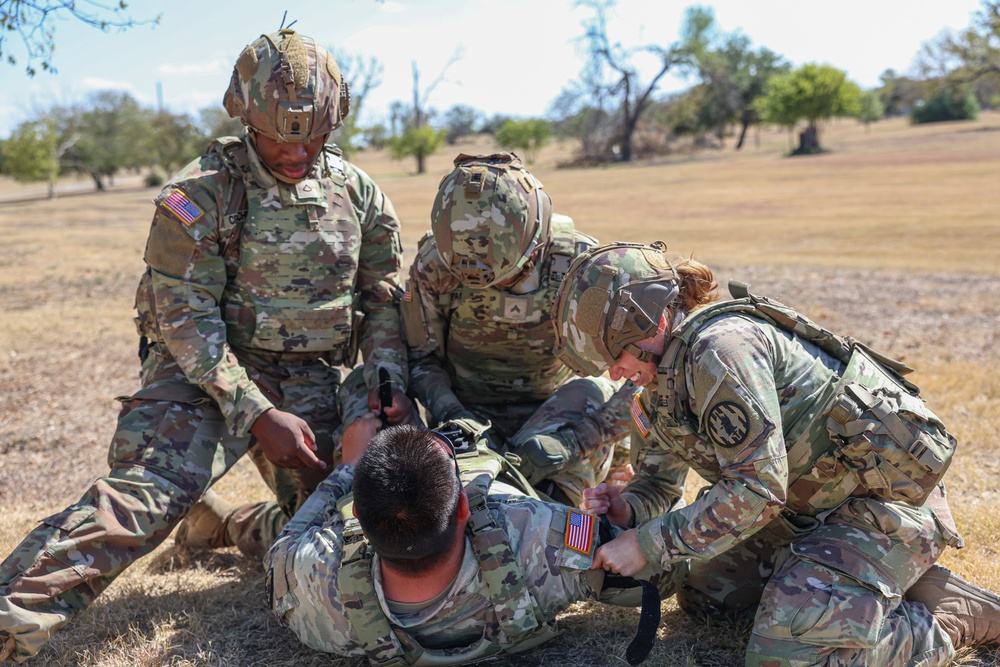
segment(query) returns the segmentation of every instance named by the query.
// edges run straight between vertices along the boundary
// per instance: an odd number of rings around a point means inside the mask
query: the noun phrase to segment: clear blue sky
[[[584,59],[578,39],[589,11],[570,0],[298,0],[289,5],[289,21],[296,19],[295,28],[326,46],[377,58],[384,64],[383,84],[369,97],[362,124],[381,119],[392,100],[412,100],[412,62],[418,63],[422,88],[438,77],[453,54],[460,55],[429,97],[429,106],[442,110],[464,103],[491,115],[542,116],[565,84],[578,75]],[[161,91],[163,106],[175,112],[191,112],[220,103],[237,55],[249,40],[279,27],[284,9],[266,0],[215,1],[175,0],[168,3],[134,0],[128,4],[136,19],[161,15],[160,25],[103,33],[68,18],[56,23],[56,75],[41,72],[31,79],[17,66],[0,63],[0,137],[7,137],[15,125],[50,105],[83,101],[90,92],[103,89],[126,90],[144,105],[157,106]],[[714,9],[718,27],[727,33],[739,29],[758,47],[768,47],[796,65],[818,61],[846,70],[851,79],[866,89],[877,85],[879,75],[888,68],[907,73],[922,44],[946,30],[968,27],[978,0],[716,0],[702,3]],[[627,44],[654,43],[668,45],[678,38],[685,8],[696,3],[671,0],[620,0],[610,22],[611,37]],[[683,89],[687,83],[676,79],[664,82],[663,91]],[[16,43],[5,45],[20,57]]]

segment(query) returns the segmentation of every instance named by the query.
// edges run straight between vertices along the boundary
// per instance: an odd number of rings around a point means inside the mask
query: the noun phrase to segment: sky
[[[457,104],[469,105],[488,116],[543,117],[561,90],[579,75],[585,56],[580,38],[591,11],[566,0],[296,0],[285,21],[323,46],[378,59],[385,67],[381,85],[370,93],[358,121],[363,125],[385,120],[391,101],[412,102],[414,62],[419,72],[419,89],[428,106],[442,112]],[[69,17],[55,21],[56,52],[52,61],[59,73],[38,72],[33,79],[24,74],[22,49],[8,37],[3,49],[19,57],[19,65],[0,64],[0,137],[7,137],[16,125],[51,106],[83,102],[96,90],[125,90],[145,106],[192,114],[207,106],[219,106],[237,56],[248,41],[280,27],[284,8],[266,0],[219,2],[212,0],[133,0],[127,4],[134,19],[161,17],[159,25],[101,32]],[[619,0],[609,19],[609,37],[625,45],[670,44],[678,40],[686,8],[696,3],[713,9],[717,27],[727,34],[739,30],[750,38],[754,48],[766,47],[797,66],[809,62],[830,64],[846,71],[850,79],[865,88],[875,87],[886,68],[907,74],[922,45],[946,31],[966,28],[981,3],[977,0],[719,0],[703,2],[664,0]],[[662,93],[684,90],[692,81],[669,77],[660,86]]]

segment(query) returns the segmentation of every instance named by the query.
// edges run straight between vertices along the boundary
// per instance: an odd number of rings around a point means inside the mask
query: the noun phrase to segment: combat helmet
[[[619,242],[593,248],[579,255],[571,265],[558,291],[553,310],[557,336],[557,356],[574,372],[584,377],[601,375],[614,363],[623,351],[628,351],[642,361],[652,361],[652,353],[638,348],[634,344],[656,335],[662,313],[679,293],[679,278],[665,255],[666,246],[662,241],[649,245]]]
[[[286,28],[276,33],[263,35],[246,46],[237,60],[223,103],[230,116],[241,119],[244,124],[263,135],[277,141],[303,143],[333,131],[341,125],[349,109],[349,90],[332,55],[311,38]]]
[[[433,234],[439,255],[450,271],[468,288],[483,289],[517,276],[537,249],[550,241],[551,198],[543,191],[541,182],[529,173],[518,156],[513,152],[482,155],[460,154],[454,161],[455,169],[442,179],[432,207],[431,220]]]

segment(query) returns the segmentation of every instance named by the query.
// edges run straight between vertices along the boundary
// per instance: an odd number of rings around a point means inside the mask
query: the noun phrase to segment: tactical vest
[[[227,280],[219,306],[227,329],[227,341],[234,347],[280,352],[305,352],[328,353],[331,363],[352,365],[356,355],[356,332],[360,323],[355,286],[362,230],[346,184],[347,180],[339,150],[334,146],[325,146],[325,172],[320,179],[310,178],[293,185],[281,183],[270,189],[261,188],[252,176],[246,147],[237,137],[227,137],[213,141],[208,153],[217,155],[234,179],[233,198],[242,197],[246,202],[246,215],[219,215],[219,251],[225,261]],[[158,340],[148,269],[137,293],[138,326],[140,334]],[[215,202],[199,202],[204,208],[215,209]]]
[[[498,288],[474,289],[463,286],[441,297],[443,311],[450,313],[448,323],[447,358],[449,369],[453,376],[453,391],[470,403],[501,403],[512,400],[523,402],[547,399],[570,375],[570,371],[554,356],[555,336],[552,321],[552,304],[559,286],[573,258],[592,244],[578,249],[572,220],[565,216],[553,215],[551,221],[552,239],[549,251],[541,269],[541,286],[530,294],[513,294]]]
[[[516,653],[530,649],[554,637],[556,633],[554,625],[546,621],[524,580],[524,574],[505,533],[495,522],[487,506],[487,494],[494,480],[500,479],[537,499],[537,494],[514,466],[503,457],[489,450],[485,445],[456,453],[462,481],[469,500],[470,515],[466,531],[477,559],[498,624],[498,635],[486,630],[482,638],[468,647],[443,650],[425,649],[402,630],[393,630],[379,603],[372,579],[372,551],[353,513],[353,502],[350,493],[339,500],[338,507],[344,520],[344,553],[336,584],[342,598],[344,611],[371,664],[380,666],[445,665],[466,664],[501,652]]]
[[[685,378],[685,356],[691,340],[710,320],[725,314],[740,314],[759,319],[810,343],[844,364],[840,381],[821,398],[822,409],[817,411],[817,419],[824,419],[828,438],[810,438],[808,425],[785,437],[792,444],[789,450],[789,506],[809,507],[812,498],[823,496],[825,505],[812,509],[821,510],[859,493],[887,500],[922,505],[949,467],[957,442],[919,397],[918,388],[903,376],[913,371],[906,365],[870,349],[854,339],[832,333],[791,308],[767,298],[748,293],[748,285],[733,280],[728,287],[735,300],[720,302],[691,313],[671,334],[670,341],[657,370],[656,415],[655,429],[661,432],[665,441],[708,481],[717,481],[719,474],[713,453],[714,446],[701,431],[696,417],[690,409]]]

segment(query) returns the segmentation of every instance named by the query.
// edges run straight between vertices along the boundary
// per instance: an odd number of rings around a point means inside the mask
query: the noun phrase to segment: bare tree
[[[688,10],[685,41],[666,47],[650,44],[628,47],[616,42],[612,43],[608,36],[607,13],[615,4],[615,0],[579,0],[577,4],[593,10],[594,16],[584,23],[585,32],[583,39],[587,46],[588,60],[581,78],[596,100],[606,96],[615,101],[618,108],[617,159],[627,162],[633,160],[633,137],[640,119],[652,101],[652,96],[664,76],[675,66],[688,65],[691,54],[704,39],[704,33],[712,23],[711,11],[695,7]],[[659,62],[658,69],[646,83],[642,81],[635,62],[637,56],[644,53],[654,56]]]
[[[366,57],[341,50],[332,50],[345,79],[350,88],[350,112],[344,120],[344,124],[338,131],[338,144],[349,154],[358,148],[355,144],[355,138],[361,133],[362,128],[359,122],[368,94],[383,83],[384,65],[374,56]]]
[[[417,174],[425,173],[425,158],[443,142],[444,138],[435,133],[421,132],[421,128],[427,125],[429,117],[427,106],[431,94],[434,90],[445,78],[447,71],[452,65],[463,57],[463,49],[459,46],[442,68],[439,74],[426,88],[421,91],[419,81],[419,72],[416,61],[412,61],[413,91],[413,109],[410,128],[411,136],[403,138],[403,142],[397,142],[397,154],[402,153],[412,155],[417,159]]]
[[[112,28],[123,30],[139,25],[158,24],[161,17],[138,20],[127,13],[127,3],[123,0],[108,4],[93,0],[0,0],[0,55],[11,65],[17,64],[17,59],[11,52],[10,38],[15,35],[21,39],[26,56],[25,72],[31,78],[37,73],[35,62],[44,71],[56,72],[52,62],[55,45],[55,28],[54,19],[59,16],[68,15],[101,31],[106,31]]]

